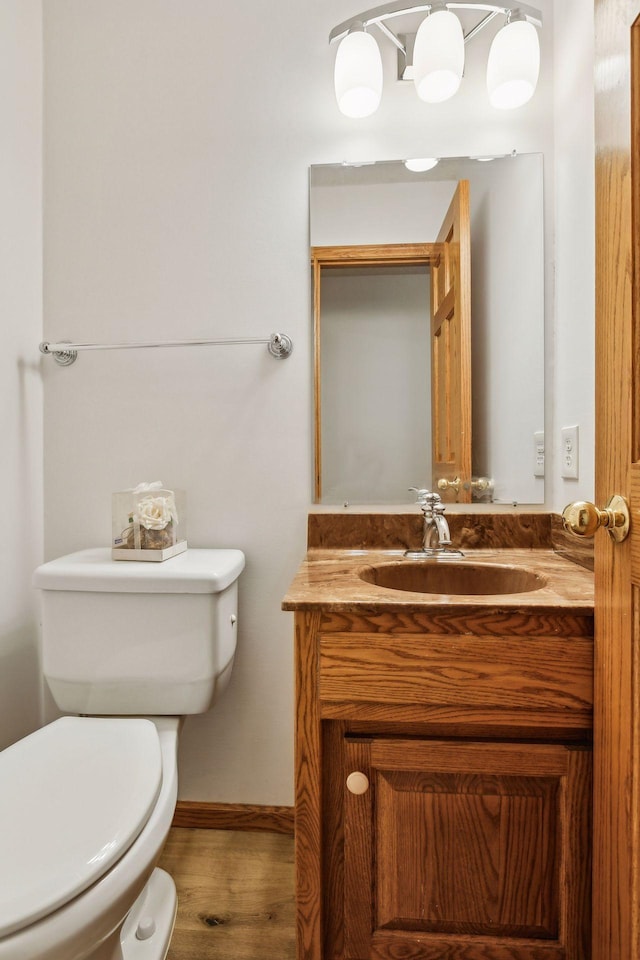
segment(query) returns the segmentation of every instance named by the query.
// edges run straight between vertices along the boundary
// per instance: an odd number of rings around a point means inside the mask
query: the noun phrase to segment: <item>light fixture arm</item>
[[[394,34],[386,25],[383,21],[376,21],[375,24],[378,28],[397,48],[405,57],[407,52],[406,47],[402,42],[399,37]]]
[[[465,43],[470,42],[473,38],[497,16],[503,11],[495,10],[490,12],[473,28],[464,36]]]
[[[373,8],[344,21],[332,29],[329,36],[330,43],[340,40],[347,35],[355,20],[360,21],[365,29],[371,25],[375,25],[404,53],[404,46],[386,25],[386,21],[402,16],[431,11],[433,7],[438,5],[437,0],[427,3],[407,5],[406,0],[394,0],[392,2]],[[542,27],[542,12],[528,5],[517,2],[509,2],[501,4],[476,2],[464,2],[464,0],[449,0],[445,4],[446,8],[452,11],[461,10],[473,10],[488,13],[465,37],[465,43],[471,39],[497,15],[508,16],[518,10],[522,18],[538,27]]]

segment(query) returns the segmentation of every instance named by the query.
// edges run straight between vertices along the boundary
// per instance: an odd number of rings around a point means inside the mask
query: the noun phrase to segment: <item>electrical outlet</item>
[[[534,433],[534,469],[533,473],[534,477],[544,477],[545,473],[545,459],[544,436],[544,431],[538,431]]]
[[[563,428],[561,432],[561,463],[562,469],[561,476],[566,479],[578,479],[579,457],[579,430],[578,425],[574,426]]]

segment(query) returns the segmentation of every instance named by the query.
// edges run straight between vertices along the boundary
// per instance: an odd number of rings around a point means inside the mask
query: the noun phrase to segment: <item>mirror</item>
[[[400,161],[354,165],[332,164],[310,168],[310,238],[314,294],[316,502],[328,504],[406,504],[408,486],[437,488],[438,479],[443,483],[442,498],[453,502],[544,503],[544,461],[539,452],[544,443],[544,282],[542,155],[496,157],[485,163],[476,158],[444,158],[429,172],[413,173]],[[445,279],[459,303],[466,282],[469,288],[468,344],[449,349],[442,364],[445,336],[437,343],[438,323],[434,319],[446,293]],[[455,241],[445,256],[446,220],[462,183],[468,184],[469,276],[450,280],[465,244]],[[462,410],[453,426],[443,426],[443,417],[454,409]],[[451,357],[458,373],[445,383],[442,370],[451,369]]]

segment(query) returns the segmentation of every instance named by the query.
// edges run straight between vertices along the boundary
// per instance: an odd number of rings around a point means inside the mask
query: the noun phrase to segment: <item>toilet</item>
[[[110,548],[80,551],[42,565],[34,573],[34,585],[42,591],[42,669],[54,699],[64,716],[0,752],[0,960],[165,960],[178,905],[174,883],[166,872],[156,867],[173,818],[177,794],[177,757],[179,726],[186,715],[206,712],[228,685],[236,647],[237,581],[246,561],[241,550],[192,549],[161,563],[112,561]]]

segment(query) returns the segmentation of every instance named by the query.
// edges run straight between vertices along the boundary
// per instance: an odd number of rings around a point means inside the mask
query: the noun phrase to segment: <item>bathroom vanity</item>
[[[422,563],[438,570],[436,583],[401,554],[415,535],[386,515],[373,527],[370,518],[350,533],[333,536],[330,520],[311,515],[309,552],[282,605],[295,612],[296,668],[296,857],[299,960],[584,960],[590,956],[590,844],[593,635],[593,574],[552,550],[548,517],[516,518],[517,537],[497,534],[495,526],[450,517],[454,541],[465,549],[464,559]]]

